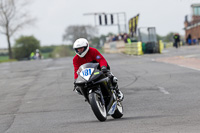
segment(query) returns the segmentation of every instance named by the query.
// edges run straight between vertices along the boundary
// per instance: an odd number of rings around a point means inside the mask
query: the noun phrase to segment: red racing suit
[[[89,49],[86,55],[83,57],[82,58],[77,55],[73,58],[74,74],[74,78],[75,80],[78,76],[77,71],[81,65],[86,63],[93,62],[98,62],[100,65],[100,67],[104,66],[108,67],[107,61],[105,59],[100,53],[97,49],[90,47],[89,48]]]

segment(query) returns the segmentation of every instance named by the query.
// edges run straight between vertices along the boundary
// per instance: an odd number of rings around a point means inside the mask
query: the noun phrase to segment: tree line
[[[41,47],[40,45],[40,41],[33,36],[22,36],[16,40],[13,49],[11,46],[11,37],[17,32],[21,30],[25,27],[34,24],[36,19],[33,17],[31,17],[30,13],[26,10],[31,0],[0,0],[0,33],[5,36],[7,41],[8,47],[8,54],[10,59],[14,58],[19,59],[23,58],[27,58],[31,52],[32,52],[36,49],[40,49],[43,52],[50,52],[53,54],[49,56],[55,57],[53,56],[59,56],[59,57],[72,55],[73,50],[71,45],[62,45],[62,43],[60,47],[55,46],[51,46]],[[71,25],[66,28],[62,37],[64,42],[67,44],[73,44],[73,43],[76,39],[81,37],[83,38],[87,38],[89,41],[92,47],[101,48],[106,40],[106,36],[107,36],[113,33],[109,33],[108,35],[104,35],[98,36],[98,30],[96,27],[89,25]],[[175,34],[171,32],[165,36],[163,36],[157,35],[158,40],[164,40],[162,41],[168,42],[173,41],[173,35]],[[66,51],[68,52],[63,52]]]
[[[83,37],[88,39],[90,43],[90,46],[97,48],[100,48],[104,45],[101,45],[101,41],[104,44],[106,40],[106,37],[109,36],[114,35],[113,33],[109,33],[106,35],[102,35],[98,37],[98,36],[94,34],[95,33],[93,32],[98,30],[94,27],[87,25],[83,26],[85,25],[78,26],[80,25],[73,25],[75,26],[70,26],[66,28],[65,32],[63,35],[63,40],[69,43],[67,44],[69,45],[64,44],[60,44],[59,46],[54,45],[48,46],[41,46],[40,41],[36,38],[33,36],[22,36],[15,40],[15,43],[13,48],[12,49],[13,53],[12,54],[13,58],[17,59],[18,60],[29,59],[30,55],[31,52],[35,52],[36,49],[39,49],[41,53],[46,53],[50,54],[47,56],[53,58],[60,57],[71,56],[75,55],[73,48],[73,42],[78,38]],[[165,42],[172,42],[174,33],[172,32],[164,36],[157,35],[157,39],[159,40],[163,40]]]

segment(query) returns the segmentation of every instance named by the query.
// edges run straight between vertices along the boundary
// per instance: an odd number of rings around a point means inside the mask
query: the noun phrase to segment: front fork
[[[102,92],[100,87],[98,85],[98,88],[94,90],[93,89],[89,90],[89,94],[91,94],[93,92],[99,95],[100,96],[101,104],[104,105],[105,105],[105,103]]]

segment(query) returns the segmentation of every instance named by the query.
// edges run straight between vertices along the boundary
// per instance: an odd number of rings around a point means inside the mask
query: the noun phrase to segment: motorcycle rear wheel
[[[106,120],[107,118],[107,114],[106,110],[105,105],[102,105],[101,98],[99,95],[99,94],[92,92],[94,93],[89,94],[89,101],[92,109],[94,113],[98,120],[102,122]]]

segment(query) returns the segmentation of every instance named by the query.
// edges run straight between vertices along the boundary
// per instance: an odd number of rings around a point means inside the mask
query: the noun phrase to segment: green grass
[[[43,58],[45,59],[50,58],[50,52],[46,53],[42,53]]]
[[[7,56],[0,56],[0,63],[7,62],[18,61],[15,59],[9,59],[9,57]]]
[[[0,61],[7,60],[10,58],[7,56],[0,56]]]
[[[9,56],[0,56],[0,63],[5,62],[18,61],[15,59],[9,59]],[[51,57],[50,56],[51,52],[46,52],[48,53],[42,53],[43,59],[44,59],[53,58]],[[76,55],[74,51],[75,50],[70,50],[72,51],[68,51],[70,52],[70,56],[75,56]],[[102,49],[98,49],[99,52],[102,53],[103,53],[103,50]]]

